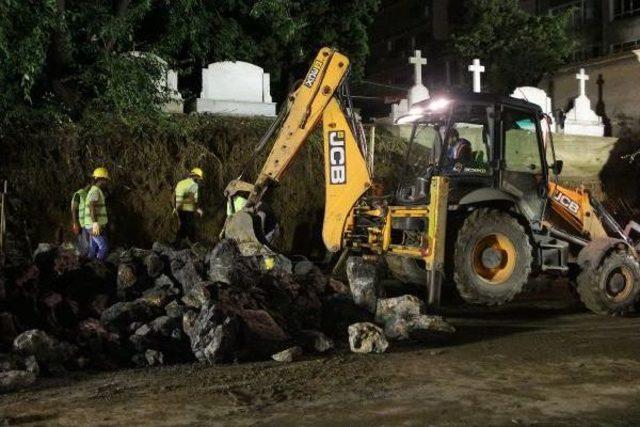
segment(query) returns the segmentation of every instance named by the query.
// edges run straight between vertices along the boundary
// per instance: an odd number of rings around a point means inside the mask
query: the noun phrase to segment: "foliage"
[[[572,49],[572,43],[567,32],[567,16],[532,15],[522,10],[517,0],[472,0],[468,2],[465,24],[453,37],[454,49],[466,60],[479,57],[487,67],[487,77],[492,91],[508,93],[516,87],[524,85],[535,85],[546,73],[555,71],[563,62]]]
[[[353,57],[355,75],[361,75],[368,48],[367,28],[377,9],[379,0],[359,0],[346,2],[338,0],[318,0],[311,2],[296,0],[0,0],[0,114],[9,110],[30,111],[22,107],[48,108],[76,119],[88,108],[114,112],[120,114],[133,111],[155,112],[167,94],[158,93],[156,84],[164,71],[164,64],[129,55],[133,51],[157,54],[182,76],[180,88],[186,97],[200,92],[200,69],[208,63],[223,60],[242,60],[259,64],[271,73],[276,93],[280,96],[321,45],[327,44],[343,49]]]

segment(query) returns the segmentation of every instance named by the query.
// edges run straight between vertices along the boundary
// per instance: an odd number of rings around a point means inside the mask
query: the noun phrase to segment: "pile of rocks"
[[[324,303],[349,290],[344,285],[331,280],[307,260],[292,262],[284,258],[277,259],[275,267],[267,270],[261,257],[242,257],[233,241],[224,240],[212,250],[177,250],[159,243],[154,244],[152,250],[132,249],[112,254],[107,263],[81,262],[71,249],[41,244],[31,264],[2,271],[0,288],[0,389],[9,390],[32,382],[39,373],[56,375],[66,370],[88,367],[106,369],[135,365],[144,366],[197,360],[212,363],[266,359],[272,356],[276,360],[295,360],[304,352],[325,352],[333,347],[333,341],[322,332]]]
[[[347,261],[347,273],[354,303],[375,316],[375,324],[370,322],[361,322],[350,325],[348,331],[351,351],[358,353],[384,353],[389,346],[388,340],[402,341],[435,342],[448,337],[455,332],[455,328],[439,316],[425,315],[425,304],[418,298],[412,295],[405,295],[393,298],[380,298],[382,291],[376,267],[372,264],[364,262],[362,258],[352,257]]]
[[[213,364],[268,359],[285,362],[297,361],[303,354],[327,352],[334,347],[334,339],[344,340],[347,334],[353,352],[384,352],[388,346],[387,338],[394,340],[422,339],[453,332],[453,328],[437,317],[424,315],[424,304],[413,296],[379,299],[374,268],[358,258],[350,259],[348,266],[350,287],[328,277],[307,259],[291,260],[277,255],[267,264],[264,256],[242,257],[234,240],[222,240],[213,250],[197,249],[178,250],[160,243],[154,244],[151,250],[133,249],[114,252],[106,263],[81,261],[72,249],[42,244],[35,253],[33,263],[3,270],[0,276],[0,391],[10,391],[30,384],[40,375],[59,375],[70,369],[112,369],[128,366],[147,366],[197,361]]]

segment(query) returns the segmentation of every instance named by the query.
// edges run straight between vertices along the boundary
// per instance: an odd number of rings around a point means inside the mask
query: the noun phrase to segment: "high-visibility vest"
[[[108,223],[108,219],[106,206],[104,193],[97,185],[93,185],[90,189],[86,196],[85,209],[85,223],[88,228],[93,222],[91,218],[90,206],[92,198],[97,194],[97,200],[95,203],[94,211],[98,224],[102,226],[106,225]]]
[[[184,211],[193,212],[195,209],[195,205],[198,201],[198,184],[193,178],[187,178],[180,181],[176,186],[175,191],[176,209]]]
[[[227,216],[230,216],[239,211],[243,209],[247,202],[247,199],[241,196],[234,196],[227,199]]]
[[[86,198],[88,193],[85,188],[81,188],[74,193],[72,197],[72,208],[74,203],[77,203],[78,207],[77,217],[81,227],[91,227],[91,222],[86,223],[86,216],[85,209],[89,209],[86,205]]]

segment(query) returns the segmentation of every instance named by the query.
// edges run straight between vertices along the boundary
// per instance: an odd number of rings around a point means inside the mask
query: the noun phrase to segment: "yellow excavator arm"
[[[269,187],[279,182],[311,133],[322,120],[323,125],[325,192],[326,197],[322,236],[327,249],[335,253],[344,247],[358,251],[367,259],[374,261],[385,255],[404,257],[423,261],[426,269],[425,280],[429,289],[429,302],[433,304],[439,300],[441,278],[443,270],[448,190],[447,177],[436,176],[432,178],[429,204],[416,206],[390,206],[384,201],[368,200],[364,196],[371,186],[371,177],[362,151],[354,133],[355,124],[351,123],[337,92],[348,74],[349,59],[333,49],[322,48],[317,56],[302,83],[289,97],[269,155],[254,184],[238,180],[232,181],[225,191],[228,196],[240,191],[249,193],[247,204],[241,211],[232,215],[225,224],[225,236],[234,239],[238,244],[241,252],[246,255],[269,255],[273,253],[258,236],[252,213]],[[392,235],[393,222],[415,220],[425,225],[416,242],[409,244]]]
[[[286,115],[277,133],[270,153],[255,183],[251,185],[237,180],[232,182],[227,188],[227,194],[233,194],[234,190],[249,189],[250,193],[247,206],[249,210],[258,203],[269,186],[280,181],[293,160],[317,125],[322,121],[324,142],[326,198],[323,232],[324,243],[329,250],[338,251],[341,247],[345,225],[354,205],[369,188],[371,183],[365,160],[340,102],[336,93],[349,71],[349,59],[334,49],[324,48],[319,52],[301,85],[289,95]]]

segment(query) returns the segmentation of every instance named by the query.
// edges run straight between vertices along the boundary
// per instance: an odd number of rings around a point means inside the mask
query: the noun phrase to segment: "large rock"
[[[211,364],[232,361],[237,347],[237,337],[238,331],[237,322],[228,316],[223,322],[215,327],[210,335],[210,339],[202,353],[202,358]]]
[[[145,353],[145,358],[147,362],[148,366],[154,366],[163,365],[164,363],[164,356],[162,352],[156,350],[148,349]]]
[[[117,289],[118,299],[127,300],[131,298],[135,295],[135,286],[138,281],[138,273],[135,264],[131,263],[119,263],[117,270]]]
[[[191,259],[179,257],[171,261],[171,271],[173,276],[180,285],[184,294],[188,294],[196,284],[202,281],[202,278],[198,272],[194,263]]]
[[[36,380],[36,375],[32,372],[24,370],[11,370],[13,371],[0,372],[0,392],[3,393],[10,392],[22,389],[27,387],[33,384]]]
[[[181,319],[186,311],[186,307],[177,301],[175,300],[165,306],[165,313],[170,317]]]
[[[238,272],[236,268],[236,263],[241,257],[237,244],[232,239],[225,239],[218,243],[208,256],[209,267],[208,274],[209,280],[230,285],[238,282]]]
[[[190,291],[183,296],[181,300],[188,307],[199,310],[203,306],[209,303],[209,301],[217,295],[217,287],[214,282],[206,281],[200,281],[193,286]]]
[[[165,337],[171,337],[175,335],[175,330],[180,327],[180,319],[174,317],[164,316],[160,316],[149,323],[151,330],[156,334]]]
[[[130,324],[136,321],[147,322],[162,314],[163,308],[150,304],[144,300],[136,300],[132,302],[119,302],[106,309],[101,316],[101,322],[106,326],[112,329],[124,329]]]
[[[26,356],[34,356],[40,362],[46,362],[58,360],[57,343],[55,339],[51,337],[45,332],[41,330],[35,329],[24,332],[16,337],[13,344],[14,350],[19,354]]]
[[[138,300],[144,301],[150,305],[155,307],[162,308],[164,307],[176,298],[176,294],[173,289],[168,288],[156,287],[145,290]]]
[[[270,314],[264,310],[242,310],[238,314],[241,325],[243,340],[243,356],[249,359],[269,357],[272,354],[282,350],[290,339],[289,335],[278,325]]]
[[[155,279],[160,276],[163,272],[165,268],[164,262],[160,256],[154,253],[149,253],[144,259],[144,264],[146,269],[147,275],[151,278]]]
[[[350,350],[355,353],[381,353],[385,352],[389,344],[381,328],[369,322],[351,324],[348,329],[349,337]]]
[[[355,304],[366,309],[371,313],[375,313],[376,309],[377,299],[381,292],[379,286],[377,270],[375,265],[364,261],[362,257],[350,257],[347,261],[346,270],[350,288]]]
[[[397,340],[410,340],[429,341],[451,335],[455,330],[451,325],[446,322],[439,316],[428,316],[424,314],[425,306],[423,302],[417,297],[410,295],[406,295],[394,298],[378,299],[375,319],[377,323],[383,325],[385,334],[388,339]]]
[[[444,320],[441,316],[435,316],[421,315],[414,318],[409,321],[409,336],[412,340],[421,341],[432,341],[450,337],[455,332],[455,328]]]
[[[188,311],[183,318],[183,326],[185,333],[189,336],[191,344],[191,348],[197,360],[214,364],[215,363],[228,362],[233,361],[235,354],[238,329],[236,321],[229,317],[224,316],[219,307],[213,304],[209,304],[202,307],[201,312],[194,318],[193,311]]]
[[[375,321],[380,324],[387,325],[385,324],[398,318],[411,319],[424,313],[425,307],[424,303],[418,298],[412,295],[405,295],[400,297],[390,298],[384,298],[378,299],[375,315]]]
[[[392,340],[412,340],[424,342],[432,342],[441,340],[450,336],[455,332],[455,328],[444,320],[441,316],[420,315],[408,318],[398,317],[386,322],[384,330],[386,337]]]

